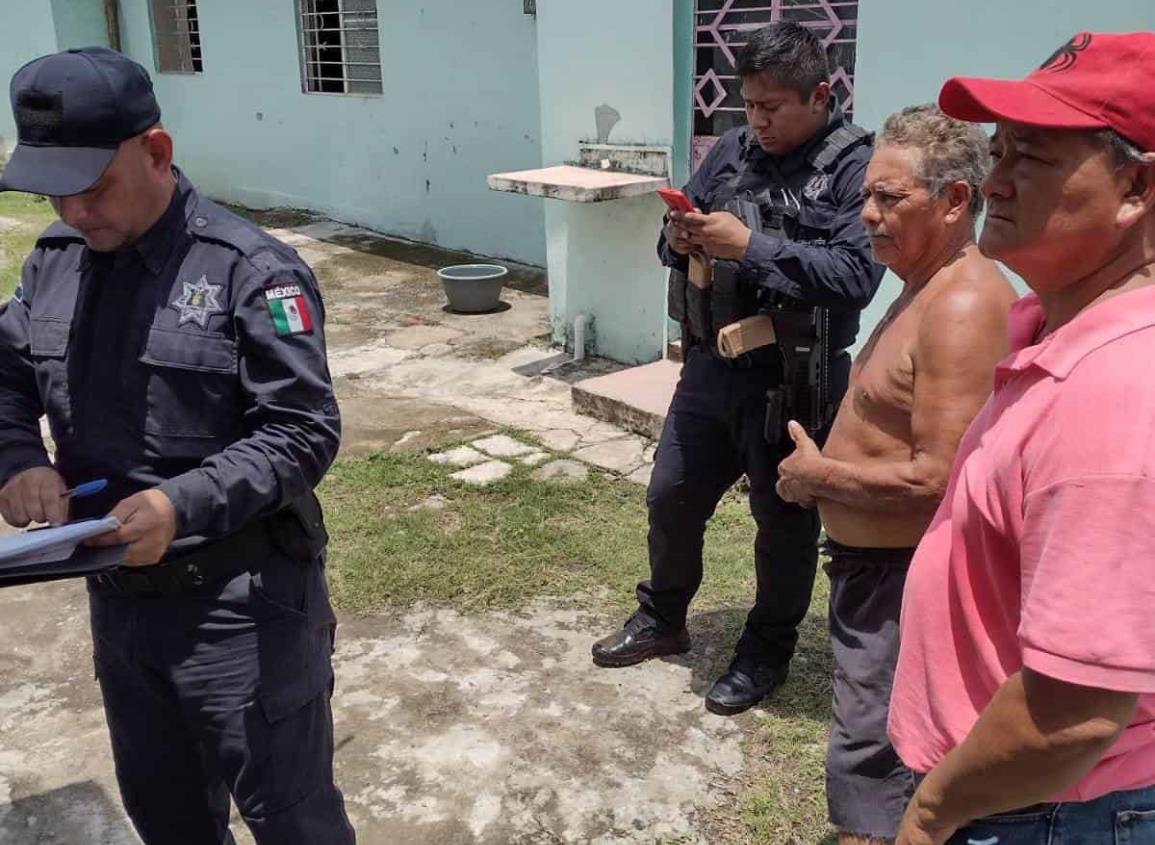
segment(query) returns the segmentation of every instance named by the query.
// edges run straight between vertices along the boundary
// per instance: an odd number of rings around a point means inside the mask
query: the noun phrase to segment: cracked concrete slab
[[[502,458],[509,458],[525,456],[537,452],[536,447],[526,444],[506,435],[496,435],[480,440],[473,441],[470,445],[485,452],[493,457]]]
[[[513,468],[510,464],[497,460],[492,460],[452,474],[451,478],[476,486],[487,486],[508,476]]]
[[[591,632],[599,631],[605,621],[583,611],[539,604],[521,612],[469,618],[448,610],[418,610],[387,624],[388,636],[363,637],[364,626],[377,627],[381,620],[362,620],[345,626],[338,652],[337,737],[354,731],[361,753],[342,768],[342,775],[367,787],[347,791],[354,818],[374,818],[374,842],[510,843],[514,842],[647,843],[672,839],[699,843],[692,821],[696,809],[718,800],[716,784],[741,774],[743,730],[738,723],[708,714],[691,688],[687,666],[657,661],[622,672],[594,669],[588,659]],[[384,676],[393,680],[386,694],[373,681]],[[641,702],[635,691],[648,690]]]
[[[629,475],[643,464],[646,441],[632,436],[626,436],[574,451],[572,457],[624,475]]]
[[[561,459],[553,461],[537,469],[533,474],[534,479],[545,481],[579,481],[587,478],[589,471],[586,465],[577,461]]]
[[[356,618],[342,617],[335,657],[336,689],[334,701],[337,774],[362,845],[420,842],[453,845],[507,845],[511,843],[705,843],[694,824],[697,814],[723,800],[743,769],[742,743],[752,722],[709,715],[701,701],[708,650],[619,670],[598,670],[589,661],[589,643],[613,623],[597,613],[540,602],[520,611],[475,616],[426,607]],[[0,840],[7,845],[137,845],[137,841],[121,809],[91,662],[83,584],[63,582],[0,590],[0,731]],[[235,823],[239,843],[249,845],[253,839]]]
[[[486,421],[448,405],[406,398],[365,395],[354,380],[337,384],[342,423],[341,458],[358,457],[380,452],[420,452],[430,448],[439,448],[447,442],[482,435],[493,429]]]
[[[435,463],[459,467],[467,467],[488,461],[487,456],[469,446],[462,446],[443,452],[429,455],[428,459]]]
[[[640,485],[648,487],[653,471],[653,463],[647,463],[627,475],[626,478],[631,481]]]

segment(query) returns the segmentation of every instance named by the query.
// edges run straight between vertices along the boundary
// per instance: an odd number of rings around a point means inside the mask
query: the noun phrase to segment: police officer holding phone
[[[91,47],[42,57],[18,70],[10,88],[20,141],[0,179],[0,188],[49,196],[61,219],[39,237],[13,298],[0,307],[0,515],[13,524],[112,514],[121,526],[95,543],[125,546],[125,566],[89,580],[94,655],[124,805],[146,845],[220,845],[234,842],[228,828],[230,796],[259,844],[354,843],[355,837],[333,778],[332,649],[335,622],[324,577],[326,532],[314,489],[336,454],[341,427],[325,356],[322,301],[312,272],[290,248],[203,197],[172,163],[173,147],[145,70],[117,52]],[[68,498],[65,490],[96,478],[109,480],[104,490],[83,498]],[[45,452],[37,420],[46,413],[57,450],[54,463]]]
[[[687,356],[660,441],[648,494],[651,578],[637,585],[638,609],[621,629],[593,645],[593,660],[598,666],[619,667],[690,649],[686,612],[703,576],[702,550],[706,524],[725,491],[745,472],[750,482],[750,505],[758,526],[755,548],[757,595],[731,665],[707,693],[706,707],[719,714],[736,714],[756,704],[784,680],[809,603],[816,569],[819,520],[815,510],[784,502],[776,493],[777,466],[793,449],[786,427],[791,416],[802,420],[821,444],[846,385],[860,313],[876,292],[884,270],[872,260],[869,241],[859,219],[863,175],[871,154],[871,136],[847,121],[830,91],[828,62],[818,38],[799,24],[781,23],[753,32],[736,60],[749,124],[721,136],[686,188],[690,201],[699,211],[672,211],[659,243],[659,258],[671,269],[670,312],[682,324]],[[718,352],[719,329],[760,313],[772,313],[779,343],[731,358]]]

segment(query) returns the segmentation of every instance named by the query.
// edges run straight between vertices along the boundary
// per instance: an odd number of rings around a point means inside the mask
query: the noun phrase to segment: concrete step
[[[658,439],[680,374],[681,362],[662,360],[650,364],[634,367],[614,373],[587,379],[574,384],[571,390],[575,411],[608,422],[654,440]]]

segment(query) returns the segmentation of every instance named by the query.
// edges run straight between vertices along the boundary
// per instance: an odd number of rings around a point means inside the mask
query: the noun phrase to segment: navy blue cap
[[[11,83],[11,100],[19,141],[0,179],[0,191],[13,190],[58,197],[82,193],[96,184],[113,158],[120,144],[159,123],[161,115],[148,73],[140,65],[117,52],[100,46],[64,51],[33,60],[16,72]]]

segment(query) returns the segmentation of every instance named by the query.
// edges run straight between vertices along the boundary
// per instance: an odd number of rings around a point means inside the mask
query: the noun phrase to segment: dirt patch
[[[342,441],[340,458],[359,457],[378,452],[401,451],[422,451],[482,434],[493,429],[490,424],[479,418],[448,405],[412,399],[357,395],[354,388],[341,391]]]
[[[383,257],[406,264],[424,267],[433,271],[452,264],[493,263],[495,259],[464,252],[449,250],[418,243],[384,237],[336,234],[326,239],[359,252]],[[499,260],[509,271],[506,281],[506,287],[528,293],[548,297],[548,285],[545,271],[541,268],[504,260]]]
[[[362,844],[383,845],[406,842],[500,845],[512,843],[652,843],[656,841],[705,842],[694,826],[698,813],[724,799],[743,769],[742,745],[752,721],[714,717],[702,707],[700,673],[716,664],[719,651],[704,637],[687,659],[653,662],[624,670],[598,670],[589,661],[589,642],[619,621],[558,601],[538,603],[522,611],[469,617],[448,609],[418,609],[343,620],[338,636],[334,703],[338,777]],[[83,584],[73,582],[0,591],[0,636],[8,645],[0,681],[0,728],[5,738],[0,757],[0,839],[8,845],[132,845],[136,840],[121,810],[90,659]],[[253,841],[238,829],[239,842]]]
[[[231,211],[265,228],[288,228],[300,226],[315,222],[322,218],[315,213],[299,209],[285,208],[276,208],[260,210],[252,209],[233,204],[221,203]]]
[[[634,843],[664,841],[701,842],[692,822],[701,807],[710,807],[742,770],[743,723],[707,714],[693,685],[690,661],[707,659],[703,652],[682,663],[657,661],[627,670],[598,670],[589,663],[589,642],[613,622],[582,610],[541,604],[517,613],[470,618],[448,610],[418,610],[387,620],[371,618],[346,623],[338,653],[337,736],[353,736],[340,769],[353,815],[375,821],[363,826],[365,842],[526,843]]]

